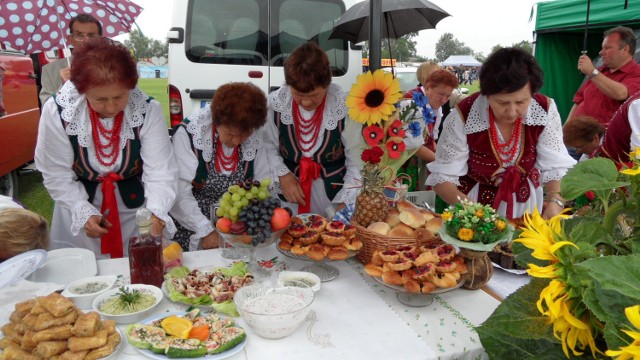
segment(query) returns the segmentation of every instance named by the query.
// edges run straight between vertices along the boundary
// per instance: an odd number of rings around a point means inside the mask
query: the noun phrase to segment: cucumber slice
[[[173,339],[169,337],[167,337],[152,343],[151,342],[149,350],[154,353],[157,354],[165,354],[168,347],[173,343]]]
[[[228,350],[234,347],[243,342],[246,338],[246,333],[243,328],[235,327],[227,327],[220,330],[216,333],[220,346],[214,349],[208,349],[208,354],[217,354]]]
[[[180,339],[174,338],[171,344],[166,348],[165,355],[169,358],[196,358],[205,356],[207,354],[207,350],[205,346],[201,344],[200,340],[194,339]]]
[[[163,329],[142,324],[135,323],[137,324],[130,324],[127,328],[125,332],[129,343],[133,346],[137,348],[144,349],[148,349],[151,347],[151,343],[159,340],[166,337],[166,334]]]

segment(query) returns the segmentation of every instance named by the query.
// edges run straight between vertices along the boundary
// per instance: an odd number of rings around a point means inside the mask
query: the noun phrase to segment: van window
[[[302,0],[192,0],[190,4],[187,17],[185,47],[186,55],[189,60],[196,63],[229,64],[283,67],[284,60],[298,46],[308,41],[315,41],[327,52],[334,76],[342,76],[348,72],[348,42],[340,39],[328,40],[335,21],[346,11],[341,0],[318,1]],[[267,18],[271,13],[271,21]]]

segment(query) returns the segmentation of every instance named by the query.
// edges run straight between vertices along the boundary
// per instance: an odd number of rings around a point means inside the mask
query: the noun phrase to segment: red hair
[[[255,85],[251,83],[232,82],[222,85],[215,91],[211,106],[211,111],[213,120],[217,126],[222,125],[236,128],[243,131],[252,131],[259,128],[265,124],[267,113],[267,100],[263,91]]]
[[[443,69],[439,69],[432,72],[429,76],[426,82],[429,87],[436,87],[443,84],[451,87],[455,89],[459,86],[458,78],[451,72],[447,70]]]
[[[294,49],[294,50],[284,63],[285,83],[298,91],[304,93],[308,93],[319,87],[326,88],[330,85],[332,78],[329,59],[326,53],[315,42],[308,42]]]
[[[82,94],[95,87],[118,83],[129,89],[134,89],[138,81],[138,75],[136,65],[129,49],[119,43],[104,37],[98,37],[85,40],[78,48],[74,49],[70,80],[74,83],[78,91]]]

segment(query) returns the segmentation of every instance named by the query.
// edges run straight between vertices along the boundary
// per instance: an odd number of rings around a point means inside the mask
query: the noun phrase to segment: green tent
[[[577,63],[583,47],[587,0],[556,0],[558,1],[542,2],[537,4],[537,14],[535,30],[535,57],[544,71],[545,75],[542,93],[556,100],[561,117],[565,120],[573,104],[572,99],[575,92],[584,80],[584,76],[577,70]],[[634,29],[640,29],[640,0],[628,0],[628,7],[624,10],[625,0],[591,0],[587,54],[594,60],[600,51],[603,38],[603,32],[608,29],[620,25],[628,26]]]

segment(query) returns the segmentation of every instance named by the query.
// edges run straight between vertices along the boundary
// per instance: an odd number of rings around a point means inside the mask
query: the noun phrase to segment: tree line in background
[[[382,58],[394,58],[399,62],[416,62],[433,61],[439,63],[445,60],[452,55],[471,55],[479,61],[483,63],[488,55],[475,51],[463,42],[458,40],[450,33],[444,33],[439,39],[435,45],[435,58],[432,59],[418,55],[417,43],[414,39],[418,34],[417,32],[408,34],[398,39],[383,39],[381,49]],[[524,40],[520,42],[512,44],[511,47],[521,48],[532,54],[532,43]],[[369,47],[366,41],[363,50],[363,57],[368,57]],[[506,47],[499,44],[493,47],[491,51],[492,53],[504,47]]]
[[[168,58],[168,42],[164,41],[164,42],[146,37],[139,29],[135,29],[129,33],[129,39],[124,41],[124,45],[131,50],[135,60],[137,63],[141,59],[156,57],[163,57]]]

